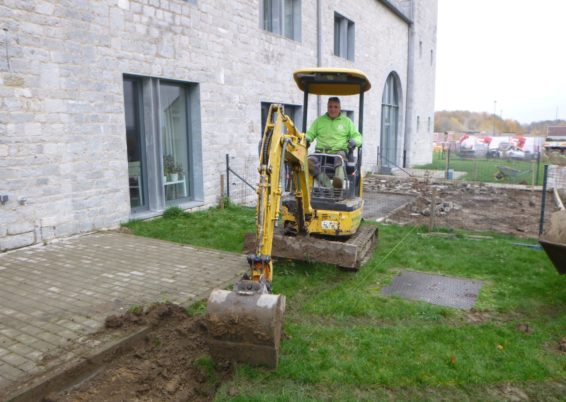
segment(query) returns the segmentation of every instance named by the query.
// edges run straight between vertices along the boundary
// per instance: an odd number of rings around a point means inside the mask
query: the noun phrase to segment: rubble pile
[[[400,194],[417,195],[422,193],[424,183],[415,178],[401,178],[390,176],[378,176],[372,175],[364,178],[364,191],[369,192],[395,193]]]

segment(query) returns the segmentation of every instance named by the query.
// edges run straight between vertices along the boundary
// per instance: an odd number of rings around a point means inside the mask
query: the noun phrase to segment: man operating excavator
[[[348,154],[355,148],[361,146],[362,142],[362,137],[356,128],[352,120],[342,113],[340,99],[337,97],[329,97],[327,105],[327,112],[316,119],[311,125],[306,134],[307,144],[310,145],[316,138],[316,153],[322,153],[335,154],[342,157],[335,159],[335,175],[332,181],[333,188],[342,188],[344,180],[344,174],[341,168],[342,161],[348,161]],[[309,159],[309,167],[316,162]],[[311,169],[311,174],[315,175]],[[326,182],[322,178],[321,182]]]

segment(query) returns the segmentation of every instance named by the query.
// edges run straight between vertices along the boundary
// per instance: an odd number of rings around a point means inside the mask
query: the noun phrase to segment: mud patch
[[[99,369],[95,376],[69,390],[55,394],[51,394],[43,400],[52,402],[89,401],[97,402],[108,401],[131,401],[135,400],[154,401],[208,401],[213,399],[218,387],[232,376],[232,365],[228,362],[218,362],[214,364],[210,358],[207,343],[207,329],[204,317],[189,317],[181,307],[171,304],[160,304],[154,306],[145,312],[128,313],[122,316],[111,316],[106,321],[106,331],[122,331],[126,328],[134,329],[143,326],[150,326],[150,330],[145,337],[118,355],[111,356]]]

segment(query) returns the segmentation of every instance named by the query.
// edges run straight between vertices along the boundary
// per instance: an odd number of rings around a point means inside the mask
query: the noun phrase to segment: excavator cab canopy
[[[303,122],[302,131],[306,132],[307,117],[308,111],[308,94],[318,95],[341,96],[359,95],[359,110],[358,129],[362,134],[363,122],[363,115],[364,93],[371,88],[370,81],[362,71],[354,69],[338,68],[322,68],[318,67],[314,68],[301,69],[294,72],[293,77],[299,89],[303,91],[304,96],[303,107]]]
[[[334,68],[312,68],[298,70],[294,72],[294,79],[297,85],[300,89],[308,94],[323,95],[354,95],[368,91],[371,87],[369,80],[363,72],[354,69]]]

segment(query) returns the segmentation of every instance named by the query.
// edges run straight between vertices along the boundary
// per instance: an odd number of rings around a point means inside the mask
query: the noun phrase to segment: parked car
[[[511,149],[507,151],[506,152],[506,157],[512,159],[525,159],[526,155],[527,154],[523,151],[519,149]]]
[[[501,152],[499,149],[495,148],[493,149],[489,149],[486,154],[486,157],[489,158],[500,158],[501,156]]]

